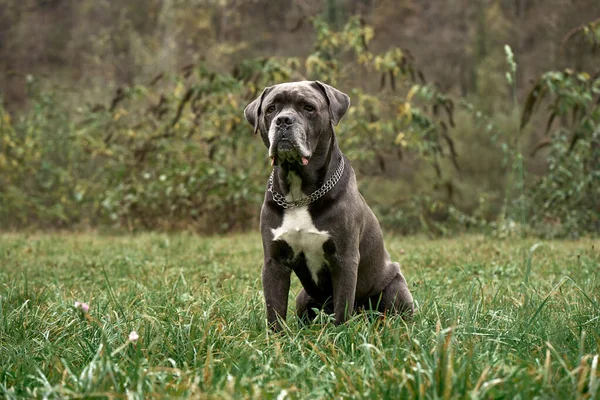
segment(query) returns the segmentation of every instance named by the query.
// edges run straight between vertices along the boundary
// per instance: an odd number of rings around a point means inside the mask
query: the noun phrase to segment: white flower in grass
[[[77,309],[81,310],[82,312],[87,314],[89,311],[89,306],[87,303],[83,302],[76,301],[73,306]]]
[[[128,340],[135,343],[139,338],[139,337],[138,333],[134,330],[129,333]]]

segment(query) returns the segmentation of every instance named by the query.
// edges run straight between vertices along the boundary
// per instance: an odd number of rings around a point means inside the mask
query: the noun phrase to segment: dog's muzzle
[[[307,165],[310,157],[310,153],[304,143],[306,139],[304,130],[297,121],[294,115],[283,113],[276,117],[271,125],[269,134],[271,143],[269,154],[273,164],[280,162],[285,162],[292,163],[297,162],[303,165]]]

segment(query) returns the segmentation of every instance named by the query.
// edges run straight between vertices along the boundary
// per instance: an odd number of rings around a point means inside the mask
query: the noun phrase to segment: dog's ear
[[[319,81],[315,81],[315,83],[319,89],[323,92],[328,102],[331,121],[333,125],[337,125],[348,109],[350,104],[350,100],[349,96],[335,88],[327,84],[323,83]]]
[[[261,109],[262,107],[262,103],[266,95],[273,87],[268,87],[263,90],[260,96],[253,101],[245,108],[244,113],[246,120],[253,126],[254,130],[255,135],[259,130]]]

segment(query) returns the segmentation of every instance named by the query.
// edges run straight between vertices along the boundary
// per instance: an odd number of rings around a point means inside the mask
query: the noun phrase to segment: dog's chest
[[[294,253],[294,257],[298,257],[302,253],[304,253],[307,266],[315,283],[318,283],[318,273],[325,263],[323,245],[330,237],[329,232],[318,230],[314,224],[307,207],[298,207],[285,210],[282,225],[276,229],[272,229],[273,237],[274,241],[284,241],[290,246]]]

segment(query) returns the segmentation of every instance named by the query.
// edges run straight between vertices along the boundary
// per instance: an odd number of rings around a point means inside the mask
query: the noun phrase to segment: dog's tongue
[[[273,156],[271,159],[271,166],[274,166],[276,160],[276,156]]]
[[[307,164],[308,166],[309,161],[306,157],[302,157],[302,165],[306,166]]]

